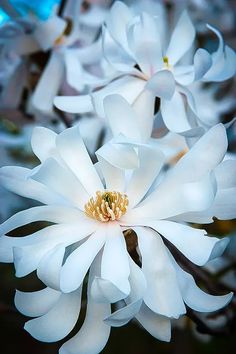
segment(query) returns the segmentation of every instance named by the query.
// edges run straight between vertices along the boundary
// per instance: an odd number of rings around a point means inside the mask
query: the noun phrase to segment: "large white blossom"
[[[92,164],[79,133],[78,127],[68,129],[57,135],[47,128],[35,128],[32,139],[32,149],[41,162],[34,170],[18,167],[3,167],[0,171],[0,182],[9,190],[23,196],[37,200],[45,205],[21,211],[0,225],[0,261],[5,262],[14,262],[17,276],[22,277],[36,270],[39,278],[51,289],[39,293],[41,301],[36,303],[43,307],[34,311],[28,300],[32,297],[23,294],[23,307],[28,305],[29,311],[22,311],[33,317],[43,316],[28,323],[25,328],[40,340],[51,341],[61,339],[73,328],[78,316],[80,305],[79,295],[86,273],[93,265],[96,276],[90,271],[88,298],[88,318],[78,335],[78,347],[90,326],[94,329],[95,317],[99,323],[98,328],[102,328],[103,343],[89,352],[98,353],[105,344],[109,334],[109,326],[121,326],[134,317],[154,336],[163,340],[170,340],[170,318],[177,318],[186,312],[185,304],[199,312],[214,311],[224,306],[230,301],[232,294],[213,296],[205,293],[197,287],[192,276],[180,267],[166,245],[169,241],[190,261],[200,266],[221,255],[229,240],[206,236],[206,231],[192,227],[187,222],[211,223],[213,216],[223,219],[235,217],[235,161],[229,160],[222,162],[227,149],[227,140],[224,127],[220,124],[209,130],[179,162],[152,188],[163,166],[164,156],[159,150],[139,149],[139,166],[135,169],[119,169],[101,158],[96,165]],[[51,225],[24,237],[11,237],[6,234],[21,226],[36,221],[49,221]],[[141,263],[141,268],[133,261],[125,243],[129,241],[130,229],[137,235],[137,250]],[[62,353],[88,353],[76,348],[77,339],[72,339]],[[125,299],[126,306],[110,315],[110,304]],[[54,321],[58,322],[54,331],[48,331],[48,327]],[[68,320],[58,321],[66,312]],[[18,308],[23,309],[17,300]],[[104,327],[103,319],[108,327]]]

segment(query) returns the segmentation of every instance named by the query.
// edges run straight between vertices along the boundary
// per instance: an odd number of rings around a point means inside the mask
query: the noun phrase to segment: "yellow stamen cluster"
[[[97,191],[96,194],[96,198],[91,198],[85,205],[85,214],[90,217],[102,222],[106,222],[110,221],[119,220],[121,216],[125,214],[127,210],[129,201],[128,200],[127,195],[123,194],[119,192],[112,191],[107,191],[103,192]]]

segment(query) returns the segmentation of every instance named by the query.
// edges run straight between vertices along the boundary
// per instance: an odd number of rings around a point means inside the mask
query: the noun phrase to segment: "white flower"
[[[197,50],[189,65],[183,64],[186,54],[194,43],[195,31],[187,12],[183,12],[167,44],[166,38],[168,31],[166,22],[144,11],[138,16],[134,16],[129,8],[117,0],[112,7],[103,32],[103,44],[104,56],[114,70],[109,83],[103,88],[89,95],[73,97],[56,97],[54,102],[58,108],[72,113],[90,111],[95,110],[99,116],[104,116],[102,101],[109,94],[121,94],[131,105],[142,91],[148,90],[161,99],[160,110],[164,121],[168,129],[174,132],[183,133],[195,128],[191,123],[186,114],[185,101],[194,113],[198,115],[193,96],[187,87],[195,81],[222,81],[234,75],[235,71],[235,54],[228,46],[224,46],[222,37],[218,31],[208,26],[219,37],[219,46],[217,51],[212,54],[201,48]],[[195,130],[195,134],[199,131]]]
[[[211,259],[221,255],[229,240],[206,236],[206,231],[187,226],[186,222],[211,223],[213,215],[224,219],[235,217],[235,201],[233,197],[235,190],[235,161],[226,161],[221,163],[227,148],[227,141],[224,127],[219,125],[209,130],[150,193],[149,191],[161,169],[164,159],[161,152],[142,149],[139,154],[139,167],[131,171],[119,169],[102,159],[94,167],[87,153],[76,127],[68,129],[58,135],[45,128],[39,128],[34,131],[32,142],[33,151],[41,161],[40,165],[33,170],[17,167],[2,167],[0,177],[1,183],[10,190],[23,196],[37,200],[47,205],[29,209],[16,214],[1,225],[0,258],[3,262],[14,262],[17,276],[24,276],[37,269],[38,276],[48,286],[67,294],[75,291],[82,285],[84,277],[98,253],[102,250],[101,271],[92,284],[93,296],[98,301],[116,302],[121,299],[127,299],[128,310],[124,308],[121,323],[126,322],[136,315],[143,306],[153,313],[163,316],[176,318],[185,313],[184,301],[190,307],[204,311],[222,307],[231,299],[232,293],[208,302],[209,297],[196,287],[193,278],[179,267],[163,241],[165,239],[170,242],[192,262],[198,265],[203,265]],[[132,273],[132,260],[127,251],[123,230],[134,229],[138,239],[138,248],[142,261],[142,268],[134,271],[146,279],[147,287],[143,294],[136,289],[140,283]],[[49,221],[55,224],[24,237],[18,238],[6,236],[7,232],[28,223],[40,220]],[[114,313],[108,323],[119,325],[119,316]],[[198,293],[203,295],[200,300]]]
[[[81,6],[81,1],[67,1],[66,5],[63,11],[62,18],[53,13],[47,20],[41,21],[29,16],[28,20],[32,22],[34,26],[29,33],[24,33],[23,31],[19,34],[6,39],[3,42],[5,52],[15,53],[19,56],[24,56],[41,51],[45,51],[52,50],[49,60],[42,74],[31,99],[32,108],[31,113],[43,112],[44,114],[53,115],[53,99],[58,92],[62,85],[65,77],[69,85],[77,90],[81,90],[88,84],[92,84],[94,78],[84,69],[84,65],[91,65],[95,63],[99,60],[101,51],[101,41],[90,44],[94,39],[107,11],[95,5],[87,12],[82,13]],[[80,41],[83,46],[78,49],[78,42],[82,37],[84,40],[84,29],[89,29],[91,38],[84,43]],[[22,83],[25,84],[21,74],[21,80],[14,81],[16,89],[22,93]],[[74,48],[70,48],[73,44]],[[96,21],[91,20],[96,18]]]

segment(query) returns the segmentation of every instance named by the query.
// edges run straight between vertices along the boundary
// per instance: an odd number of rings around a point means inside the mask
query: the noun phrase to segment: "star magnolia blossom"
[[[77,320],[80,308],[80,294],[85,275],[91,266],[88,290],[88,310],[84,325],[76,338],[65,344],[61,353],[98,353],[105,344],[109,335],[109,326],[121,326],[134,317],[153,335],[162,340],[170,340],[170,318],[177,318],[186,312],[185,304],[198,311],[214,311],[224,306],[230,301],[232,294],[213,296],[205,293],[197,287],[193,278],[180,267],[165,244],[170,242],[192,262],[200,266],[221,255],[229,240],[206,236],[206,231],[188,226],[186,222],[211,223],[213,215],[222,219],[235,218],[235,161],[222,161],[227,149],[227,140],[224,126],[220,124],[209,130],[179,162],[162,179],[156,187],[152,186],[162,167],[164,159],[163,154],[157,150],[143,149],[139,151],[139,167],[133,170],[125,170],[117,168],[101,158],[94,167],[76,127],[68,129],[58,135],[46,128],[35,128],[32,139],[32,149],[42,163],[32,170],[19,167],[3,167],[0,171],[0,181],[7,189],[25,197],[35,199],[46,205],[35,207],[16,214],[0,225],[0,260],[4,262],[14,262],[17,276],[22,277],[37,269],[37,276],[49,287],[35,294],[18,293],[16,300],[17,307],[25,313],[33,317],[40,317],[27,323],[26,328],[35,338],[47,341],[59,340],[68,334]],[[42,220],[53,224],[25,237],[9,237],[6,233],[23,225]],[[140,257],[141,267],[135,264],[126,246],[131,240]],[[125,299],[125,307],[111,314],[109,304]],[[97,345],[85,339],[85,333],[92,332],[101,339]],[[94,345],[95,349],[80,351],[75,344]],[[134,231],[137,238],[137,245],[130,236]],[[55,320],[56,326],[51,326]]]
[[[104,56],[114,70],[108,83],[105,87],[91,94],[74,97],[56,97],[54,103],[58,108],[71,113],[80,113],[95,110],[99,116],[104,116],[102,101],[109,94],[117,93],[122,95],[131,105],[141,92],[148,90],[161,99],[160,110],[164,121],[168,129],[176,133],[195,134],[202,132],[201,128],[196,127],[187,116],[185,107],[186,102],[191,110],[198,116],[197,108],[193,96],[187,86],[196,81],[223,81],[233,76],[236,68],[234,51],[223,43],[222,35],[215,29],[208,26],[219,38],[219,46],[216,52],[211,54],[203,48],[198,49],[191,59],[190,65],[183,64],[188,52],[193,44],[196,33],[187,12],[183,12],[167,44],[166,39],[167,25],[163,26],[163,19],[145,12],[135,16],[127,6],[116,0],[110,11],[103,33],[103,46]]]

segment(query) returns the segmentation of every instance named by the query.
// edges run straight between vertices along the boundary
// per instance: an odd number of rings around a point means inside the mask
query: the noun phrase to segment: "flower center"
[[[164,66],[169,69],[171,67],[169,63],[169,58],[166,56],[163,57]]]
[[[111,191],[113,192],[107,191],[103,192],[97,191],[96,194],[96,198],[92,198],[86,203],[84,207],[86,215],[99,221],[104,222],[119,220],[121,216],[125,214],[127,210],[129,201],[128,200],[127,195],[123,194],[119,192]]]

